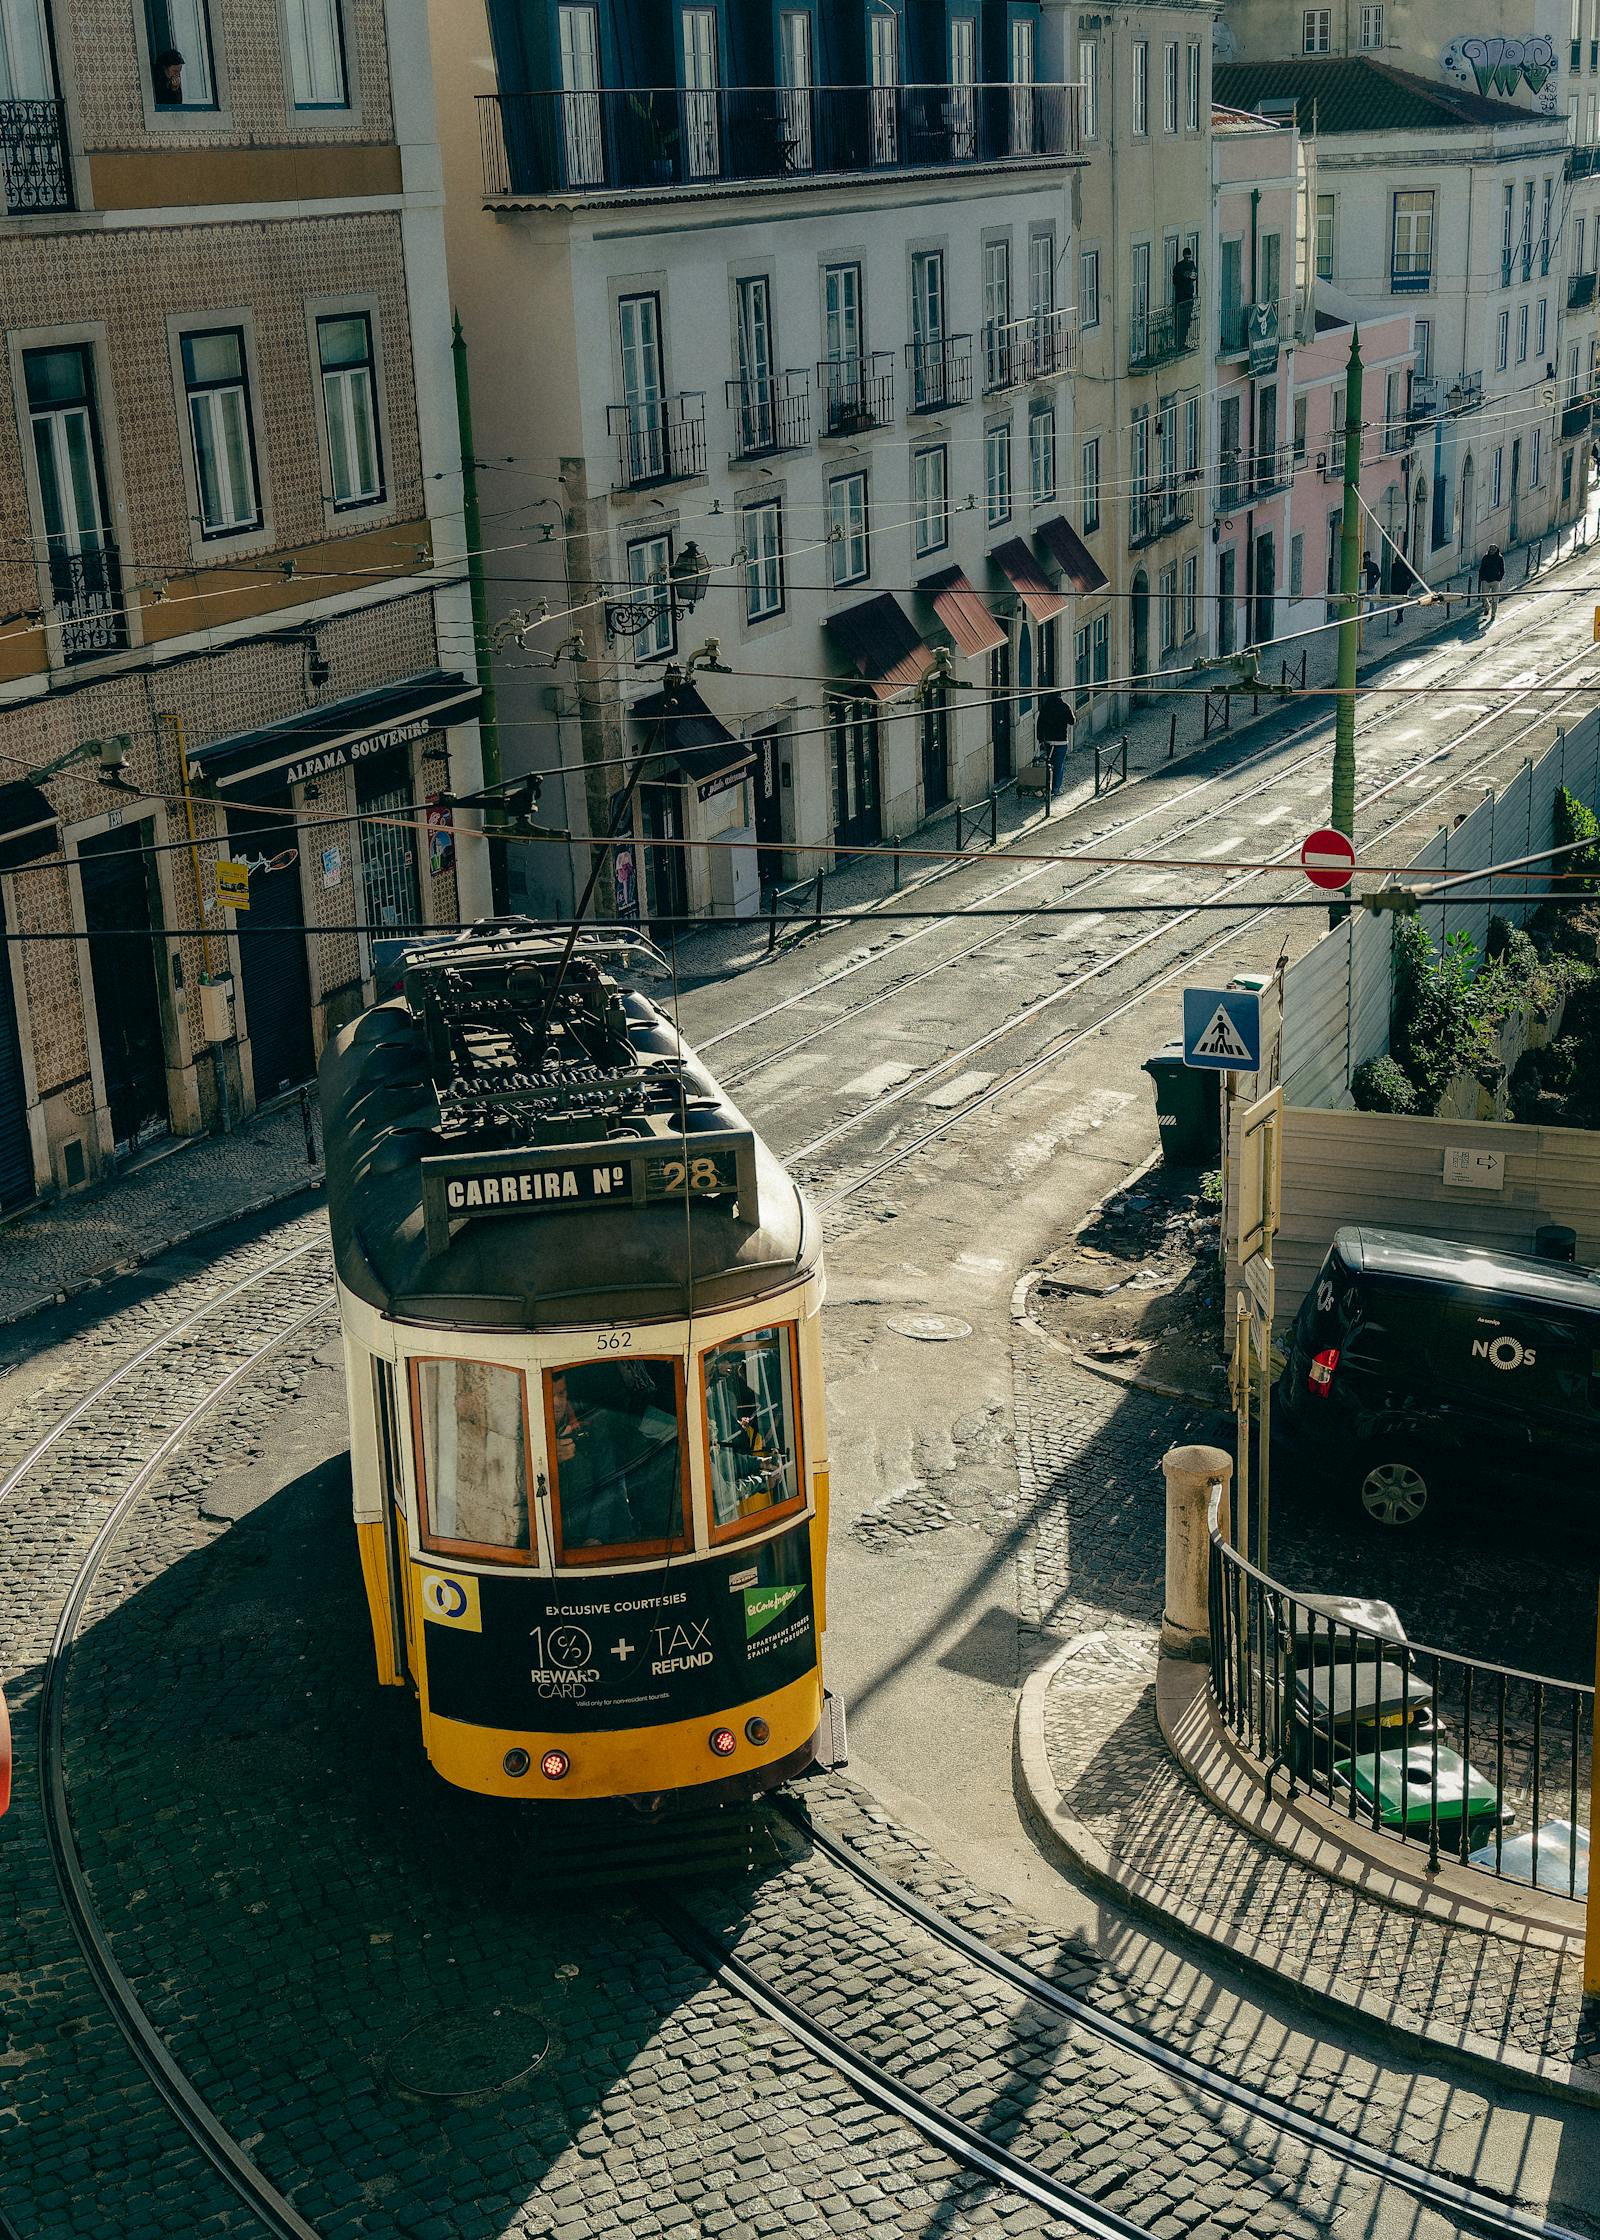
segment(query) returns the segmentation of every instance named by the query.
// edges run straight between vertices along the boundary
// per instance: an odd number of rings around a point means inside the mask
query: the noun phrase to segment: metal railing
[[[804,369],[793,369],[755,380],[729,379],[725,385],[726,404],[734,419],[732,459],[750,459],[805,448],[811,442],[811,404],[808,374]]]
[[[694,192],[717,184],[1001,163],[1076,160],[1080,152],[1080,87],[1063,83],[1024,85],[989,83],[876,86],[643,88],[516,92],[477,96],[485,194],[491,198],[588,195],[652,189]]]
[[[1581,309],[1592,305],[1595,299],[1598,274],[1593,271],[1585,273],[1574,273],[1569,280],[1567,306],[1569,310]]]
[[[985,393],[994,393],[1019,385],[1032,376],[1032,320],[1020,319],[1001,323],[986,324],[982,334]]]
[[[1130,321],[1129,367],[1134,372],[1153,369],[1187,355],[1198,347],[1201,324],[1199,303],[1196,299],[1183,307],[1157,311],[1134,311]]]
[[[118,548],[110,542],[75,553],[51,551],[48,562],[54,618],[60,630],[63,661],[73,663],[123,649],[127,644],[127,628]]]
[[[1579,435],[1587,431],[1591,424],[1594,408],[1593,400],[1588,398],[1572,400],[1563,407],[1560,430],[1561,439],[1566,439]]]
[[[1129,513],[1129,549],[1150,543],[1192,522],[1194,514],[1193,491],[1170,481],[1131,496]]]
[[[822,405],[824,433],[835,437],[891,425],[894,413],[892,359],[888,352],[874,352],[856,356],[824,359],[817,366],[817,386]]]
[[[681,392],[667,396],[608,408],[608,429],[617,444],[617,487],[633,488],[704,474],[707,465],[705,400],[703,392]]]
[[[0,99],[0,176],[5,208],[12,215],[69,211],[73,206],[72,179],[64,103],[58,99]]]
[[[1587,1811],[1595,1690],[1425,1646],[1346,1616],[1338,1598],[1297,1596],[1250,1564],[1221,1535],[1219,1491],[1213,1493],[1210,1526],[1210,1638],[1212,1690],[1220,1715],[1237,1742],[1260,1763],[1266,1789],[1283,1772],[1291,1801],[1302,1790],[1397,1842],[1424,1848],[1430,1873],[1448,1857],[1501,1877],[1574,1897],[1577,1888],[1579,1828]]]
[[[937,411],[951,405],[970,401],[972,395],[973,353],[971,334],[965,333],[906,343],[905,356],[909,384],[908,411],[914,414]]]
[[[1067,306],[1033,313],[1027,322],[1029,333],[1029,354],[1028,375],[1030,379],[1042,379],[1074,371],[1077,363],[1078,329],[1076,310]]]

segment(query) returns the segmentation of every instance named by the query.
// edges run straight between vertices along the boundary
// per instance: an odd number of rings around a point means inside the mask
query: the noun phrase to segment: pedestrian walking
[[[1491,544],[1480,558],[1478,570],[1478,592],[1484,603],[1486,621],[1491,624],[1497,616],[1500,590],[1505,574],[1505,561],[1498,544]]]
[[[1069,703],[1059,691],[1051,691],[1041,695],[1036,724],[1036,739],[1040,755],[1049,762],[1049,795],[1051,799],[1065,789],[1068,759],[1075,733],[1075,714]]]

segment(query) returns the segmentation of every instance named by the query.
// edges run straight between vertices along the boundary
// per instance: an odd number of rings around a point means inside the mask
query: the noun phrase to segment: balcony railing
[[[908,411],[927,414],[972,399],[973,360],[972,335],[960,334],[923,341],[914,341],[904,346],[909,387]]]
[[[1029,379],[1042,379],[1073,372],[1077,362],[1078,327],[1076,311],[1070,307],[1034,312],[1029,321]]]
[[[1135,310],[1130,325],[1129,367],[1131,372],[1148,371],[1174,361],[1194,351],[1198,346],[1200,326],[1198,302],[1192,302],[1180,309],[1174,308],[1159,312]]]
[[[1032,320],[1019,319],[1001,324],[989,324],[983,329],[984,387],[986,393],[994,393],[1019,385],[1031,377],[1032,361]]]
[[[617,445],[617,487],[634,488],[693,477],[707,471],[705,398],[703,392],[681,392],[669,396],[611,407],[608,412],[608,428]]]
[[[808,376],[804,369],[793,369],[747,382],[736,378],[725,383],[726,402],[733,419],[734,433],[732,459],[749,459],[802,449],[811,442],[811,405]]]
[[[1584,273],[1575,273],[1570,278],[1567,306],[1569,310],[1583,309],[1595,303],[1597,275],[1594,271]]]
[[[110,542],[77,552],[51,551],[48,562],[54,618],[60,631],[62,658],[71,664],[123,649],[128,643],[119,552]]]
[[[865,355],[824,359],[817,367],[818,392],[822,403],[824,432],[830,436],[850,435],[892,424],[894,411],[892,360],[887,352],[875,352]]]
[[[1402,253],[1391,258],[1390,291],[1394,293],[1429,292],[1432,284],[1431,254]]]
[[[1569,148],[1566,152],[1566,174],[1569,179],[1580,179],[1590,177],[1600,164],[1600,149],[1592,147]]]
[[[1130,501],[1129,546],[1133,549],[1153,542],[1192,522],[1194,511],[1192,491],[1172,482],[1165,482],[1145,492],[1136,492]]]
[[[59,99],[0,99],[0,179],[6,211],[13,215],[69,211],[74,206],[64,104]]]
[[[693,192],[718,184],[1014,162],[1077,160],[1080,146],[1080,88],[1068,84],[983,84],[786,88],[652,88],[508,93],[478,96],[485,195],[491,198],[588,195],[657,188]]]
[[[1292,445],[1258,449],[1244,464],[1248,467],[1251,496],[1259,500],[1281,492],[1293,482],[1295,465]]]
[[[1568,402],[1563,408],[1560,432],[1562,440],[1584,434],[1591,425],[1594,410],[1593,399],[1583,398]]]

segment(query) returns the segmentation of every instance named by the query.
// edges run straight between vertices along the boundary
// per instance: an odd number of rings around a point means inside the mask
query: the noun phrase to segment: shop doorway
[[[1143,698],[1143,681],[1149,673],[1149,619],[1150,597],[1148,577],[1142,568],[1134,576],[1131,592],[1133,693],[1137,697]]]
[[[420,808],[415,806],[409,753],[403,746],[383,753],[357,765],[355,793],[358,813],[364,899],[367,923],[373,937],[389,932],[410,933],[423,925],[418,860]]]
[[[228,812],[229,841],[235,856],[275,864],[286,855],[290,861],[251,873],[249,912],[240,914],[240,972],[244,1029],[250,1044],[254,1097],[257,1105],[310,1077],[315,1062],[310,983],[298,849],[301,839],[286,793],[269,797],[276,814],[263,815],[233,807]]]
[[[989,665],[990,724],[992,753],[992,779],[997,787],[1012,778],[1014,768],[1015,712],[1011,695],[1012,679],[1012,656],[1010,642],[1008,638],[991,651]]]
[[[833,840],[836,849],[873,845],[882,839],[881,785],[878,719],[873,705],[865,700],[835,700],[831,705],[829,720],[830,775]]]
[[[160,983],[163,960],[157,934],[162,915],[153,857],[144,853],[155,829],[149,821],[130,823],[78,843],[78,859],[105,1094],[116,1153],[125,1154],[169,1130],[166,1054]]]
[[[667,785],[642,785],[638,791],[645,839],[646,914],[657,939],[674,940],[688,911],[685,851],[679,844],[685,835],[681,789]]]
[[[1217,567],[1217,651],[1219,656],[1230,656],[1234,650],[1236,577],[1236,548],[1231,546],[1219,552]]]
[[[783,829],[781,791],[780,748],[786,726],[776,725],[754,735],[755,760],[753,789],[755,829],[759,852],[760,879],[764,888],[781,882]]]
[[[935,687],[925,691],[920,719],[921,757],[924,815],[930,815],[950,802],[949,701],[942,688]]]
[[[1252,643],[1259,645],[1269,642],[1273,636],[1276,582],[1275,536],[1273,532],[1263,532],[1256,539]]]

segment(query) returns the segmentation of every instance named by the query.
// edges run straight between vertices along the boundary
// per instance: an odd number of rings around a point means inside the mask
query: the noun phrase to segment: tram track
[[[1091,984],[1120,970],[1127,961],[1246,887],[1276,873],[1275,869],[1246,871],[1189,905],[1176,904],[1171,915],[1060,986],[1047,992],[856,1112],[847,1114],[804,1143],[781,1148],[779,1155],[790,1166],[814,1157],[898,1104],[925,1093],[942,1076],[955,1072]],[[824,1213],[954,1130],[972,1116],[1031,1079],[1163,987],[1178,974],[1223,949],[1273,916],[1275,905],[1269,904],[1227,927],[1199,949],[1186,951],[1170,966],[1140,982],[1128,997],[1053,1043],[894,1150],[862,1174],[818,1200]],[[1365,810],[1504,717],[1502,706],[1358,798],[1358,807]],[[1466,770],[1452,773],[1456,783],[1466,782],[1518,748],[1545,725],[1555,723],[1562,705],[1583,686],[1575,682],[1553,707],[1545,707],[1509,739],[1497,739]],[[1379,845],[1433,803],[1415,803],[1373,835],[1369,845]],[[1559,678],[1596,657],[1586,647],[1553,673]],[[1293,852],[1285,849],[1277,862],[1292,869]],[[1115,901],[1107,902],[1106,917],[1116,916]]]
[[[127,1520],[157,1475],[206,1417],[275,1351],[329,1311],[334,1297],[323,1266],[312,1263],[309,1301],[300,1287],[263,1332],[230,1331],[222,1342],[234,1355],[225,1368],[215,1364],[176,1400],[180,1413],[143,1452],[79,1559],[63,1594],[42,1664],[38,1730],[38,1795],[44,1836],[65,1919],[101,2001],[160,2099],[201,2157],[275,2240],[318,2240],[317,2231],[263,2173],[178,2064],[115,1955],[112,1940],[97,1908],[73,1827],[66,1773],[65,1697],[71,1654],[99,1574]],[[183,1314],[73,1402],[0,1483],[0,1503],[15,1497],[69,1433],[95,1438],[95,1413],[141,1371],[267,1286],[299,1275],[301,1263],[327,1257],[325,1240],[314,1237],[293,1245]],[[95,1441],[98,1469],[114,1469],[126,1431],[113,1415]],[[13,2230],[0,2215],[0,2240]]]

